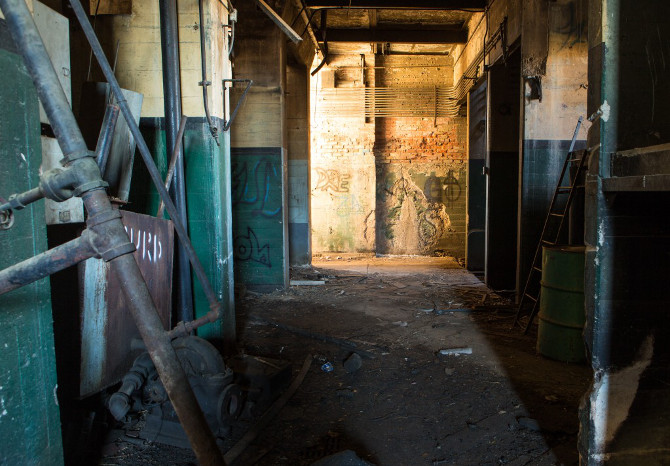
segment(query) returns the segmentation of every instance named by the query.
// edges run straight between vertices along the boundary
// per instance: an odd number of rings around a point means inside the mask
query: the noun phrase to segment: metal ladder
[[[529,316],[523,333],[527,333],[531,326],[538,310],[540,294],[539,282],[542,274],[542,246],[553,246],[557,244],[567,214],[574,196],[575,185],[571,183],[567,186],[563,186],[564,177],[571,162],[579,162],[574,179],[578,180],[588,155],[587,151],[579,151],[583,153],[579,158],[574,151],[575,144],[583,119],[580,115],[573,135],[569,150],[566,156],[553,196],[536,249],[531,268],[528,275],[524,289],[514,321],[513,327],[521,324],[519,319],[525,315]],[[563,209],[556,209],[557,199],[564,194],[569,195]],[[558,226],[554,231],[553,236],[550,232],[552,224],[559,220]],[[524,314],[524,309],[532,302],[532,308],[529,313]]]

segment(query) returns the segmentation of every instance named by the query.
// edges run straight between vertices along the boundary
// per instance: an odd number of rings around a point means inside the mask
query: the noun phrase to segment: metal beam
[[[438,10],[461,9],[475,10],[484,11],[488,0],[350,0],[305,0],[306,8],[323,9],[336,9],[340,8],[353,9],[400,9],[423,10]]]
[[[467,30],[444,29],[440,30],[420,29],[337,29],[332,29],[328,28],[326,32],[326,37],[329,43],[336,42],[390,43],[427,44],[462,43],[466,43],[467,39]]]
[[[259,7],[279,28],[292,42],[297,44],[302,41],[302,37],[296,32],[283,20],[281,16],[274,11],[264,0],[256,0],[256,2]]]

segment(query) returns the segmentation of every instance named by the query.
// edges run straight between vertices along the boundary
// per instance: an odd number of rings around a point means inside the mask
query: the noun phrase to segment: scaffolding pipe
[[[95,170],[85,172],[89,177],[78,185],[84,191],[81,196],[88,215],[87,224],[92,245],[98,255],[110,263],[111,269],[118,277],[137,326],[196,455],[202,465],[222,465],[224,461],[175,352],[165,331],[134,257],[129,253],[134,249],[122,224],[119,212],[113,209],[104,189],[99,170],[85,143],[33,20],[24,0],[0,0],[0,6],[13,39],[24,60],[65,157],[64,165],[85,168],[93,164]],[[71,4],[87,34],[94,34],[79,0],[72,0]],[[116,97],[129,124],[135,121],[114,79]],[[96,39],[91,45],[97,45],[96,58],[102,52]],[[169,201],[168,206],[170,213],[174,213],[174,205]],[[108,69],[110,64],[105,60]]]
[[[88,242],[84,240],[82,236],[59,246],[0,271],[0,295],[29,284],[74,265],[82,261],[92,257],[96,254],[94,250]]]

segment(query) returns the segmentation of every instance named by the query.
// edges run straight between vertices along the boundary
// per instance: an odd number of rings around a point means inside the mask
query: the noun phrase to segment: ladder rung
[[[524,296],[530,299],[534,302],[537,302],[538,300],[537,298],[533,296],[528,294],[527,292]]]
[[[569,161],[567,162],[576,162],[581,160],[581,158],[572,158],[567,160]]]
[[[566,192],[570,192],[572,190],[572,186],[568,187],[559,187],[557,190],[557,192],[561,193],[561,192],[565,193]]]
[[[564,214],[556,213],[553,212],[549,214],[550,216],[559,217],[564,217]]]
[[[542,272],[542,268],[540,267],[535,266],[534,265],[533,270],[540,272]]]
[[[545,240],[542,240],[541,243],[543,244],[552,245],[552,246],[556,245],[556,243]]]

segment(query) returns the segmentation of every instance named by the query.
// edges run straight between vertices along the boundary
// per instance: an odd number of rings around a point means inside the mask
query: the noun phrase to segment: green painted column
[[[0,437],[2,441],[0,452],[0,464],[16,465],[23,464],[57,465],[63,463],[63,458],[58,401],[52,314],[49,280],[45,279],[0,296],[0,413]],[[38,174],[41,163],[40,126],[37,94],[19,55],[0,48],[0,72],[3,82],[0,92],[0,169],[0,195],[4,196],[36,187],[39,182]],[[38,202],[16,213],[14,226],[8,230],[0,230],[0,269],[4,268],[43,252],[47,247],[43,202]]]
[[[198,330],[198,335],[211,341],[234,339],[234,292],[232,260],[230,177],[230,147],[228,133],[220,134],[220,146],[213,140],[204,117],[190,117],[184,135],[185,170],[189,236],[214,290],[224,306],[224,316],[220,321],[204,326]],[[148,177],[145,166],[136,163],[131,192],[130,210],[156,216],[159,202],[158,194]],[[163,118],[141,118],[141,129],[158,167],[165,178],[168,162],[165,149],[165,132],[163,126]],[[199,318],[209,312],[209,306],[200,283],[194,275],[193,279],[194,287],[195,317]]]

